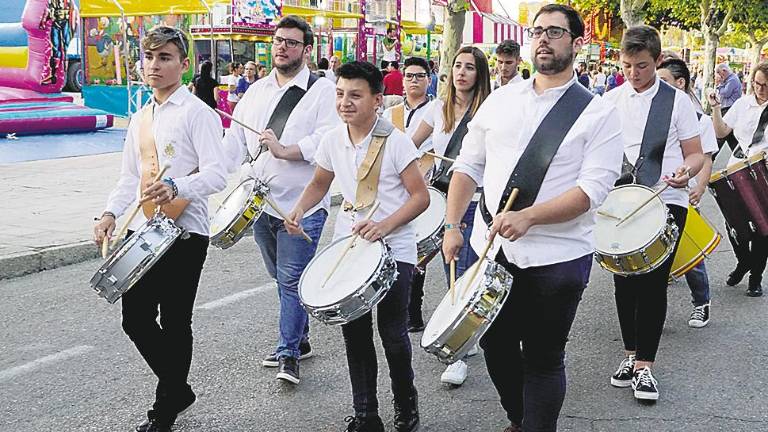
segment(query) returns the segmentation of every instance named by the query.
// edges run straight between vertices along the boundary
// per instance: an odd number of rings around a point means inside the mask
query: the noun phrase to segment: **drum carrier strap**
[[[639,155],[634,165],[624,155],[624,160],[621,177],[617,180],[616,185],[633,183],[651,187],[657,183],[661,176],[661,167],[670,127],[676,92],[674,88],[665,82],[660,80],[658,90],[652,101],[645,127]]]
[[[272,129],[278,139],[280,139],[284,130],[286,124],[292,112],[303,97],[311,88],[315,82],[319,79],[317,75],[310,72],[306,91],[295,85],[292,86],[285,92],[276,106],[266,125],[265,129]]]
[[[444,156],[455,160],[460,151],[462,142],[464,137],[468,131],[467,125],[472,118],[471,107],[466,112],[454,131],[447,145]],[[447,194],[452,172],[448,172],[453,163],[443,160],[433,178],[434,178],[432,185],[439,190]]]
[[[592,99],[594,95],[577,82],[570,86],[544,118],[533,135],[509,178],[497,208],[496,215],[502,211],[507,200],[514,188],[519,188],[518,197],[515,201],[512,210],[520,210],[530,206],[534,203],[549,167],[563,140]],[[487,208],[484,192],[478,205],[484,221],[488,224],[492,223],[493,216]]]
[[[759,121],[751,142],[750,147],[761,142],[763,140],[765,133],[766,125],[768,125],[768,105],[763,110],[759,119]]]
[[[153,179],[159,171],[159,167],[157,151],[153,130],[153,120],[155,103],[151,103],[141,111],[139,134],[139,146],[141,162],[141,174],[140,187],[143,190],[150,186]],[[186,208],[190,201],[185,199],[175,198],[168,204],[161,206],[161,211],[169,218],[176,220]],[[142,210],[147,219],[151,219],[157,207],[151,200],[142,204]],[[197,168],[192,172],[197,172]]]
[[[357,188],[354,206],[348,202],[344,202],[343,207],[344,211],[359,211],[371,206],[376,200],[385,144],[388,138],[395,129],[394,125],[384,118],[379,117],[372,133],[372,138],[365,157],[358,169],[357,174]]]
[[[405,114],[404,104],[399,104],[394,106],[392,110],[392,122],[394,126],[401,131],[405,131]]]

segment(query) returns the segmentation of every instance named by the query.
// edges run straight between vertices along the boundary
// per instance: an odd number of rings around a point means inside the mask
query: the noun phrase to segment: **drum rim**
[[[758,164],[762,160],[764,164],[768,165],[768,160],[766,160],[767,153],[764,151],[760,151],[752,156],[736,162],[730,165],[725,168],[712,173],[710,177],[709,184],[712,184],[728,177],[742,170]]]
[[[416,241],[417,246],[422,242],[429,240],[436,236],[439,236],[440,232],[444,229],[445,217],[444,211],[442,215],[441,214],[442,221],[435,230],[434,230],[428,235],[426,235],[419,240]],[[427,186],[428,192],[432,190],[441,196],[446,204],[447,209],[447,197],[443,192],[436,188],[432,186]],[[419,216],[409,223],[415,232],[416,228],[413,223]]]
[[[254,178],[249,178],[239,183],[238,186],[233,189],[221,203],[219,209],[223,207],[236,191],[237,192],[241,186],[247,182],[254,182],[253,186],[247,199],[241,203],[235,218],[229,221],[225,227],[221,231],[210,236],[211,242],[218,241],[225,236],[227,232],[230,232],[239,219],[241,219],[246,209],[252,205],[254,194],[255,196],[259,180]],[[218,208],[211,220],[211,223],[216,217],[218,213]],[[251,221],[248,221],[249,224],[258,219],[254,217]],[[247,224],[243,231],[244,231],[248,228]],[[264,205],[260,206],[263,210]],[[211,224],[209,222],[209,229]]]
[[[348,240],[355,235],[351,234],[339,238],[331,242],[319,252],[316,252],[312,259],[305,267],[298,284],[298,291],[300,303],[306,308],[317,309],[322,309],[344,301],[358,293],[361,287],[359,287],[354,292],[347,295],[335,302],[322,305],[313,305],[307,304],[303,295],[302,294],[302,288],[304,280],[308,273],[306,270],[314,263],[323,252],[340,242]],[[365,281],[364,287],[370,286],[373,280],[374,276],[380,273],[384,264],[384,260],[381,258],[374,271]],[[370,243],[379,244],[383,251],[391,256],[390,250],[385,240],[382,238]]]

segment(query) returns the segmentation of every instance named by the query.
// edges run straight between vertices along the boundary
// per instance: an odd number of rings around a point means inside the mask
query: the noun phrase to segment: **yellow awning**
[[[157,0],[153,1],[145,0],[117,0],[127,16],[139,16],[173,14],[206,14],[208,11],[200,0]],[[121,12],[120,8],[111,0],[80,0],[80,16],[85,17],[120,16]],[[230,4],[232,0],[203,0],[210,6],[217,4]]]
[[[362,14],[351,12],[328,10],[298,6],[294,6],[284,5],[282,8],[282,15],[295,15],[305,17],[322,16],[327,18],[342,19],[359,19],[364,18]]]

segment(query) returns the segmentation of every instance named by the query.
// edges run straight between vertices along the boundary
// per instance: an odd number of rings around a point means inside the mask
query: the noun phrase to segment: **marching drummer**
[[[418,403],[411,360],[411,345],[406,325],[411,277],[416,261],[416,242],[413,231],[408,223],[429,206],[429,195],[416,163],[419,153],[409,138],[385,119],[377,117],[377,109],[382,102],[382,75],[374,65],[366,62],[353,62],[342,65],[337,71],[336,106],[339,115],[346,124],[335,128],[324,136],[315,156],[317,166],[315,173],[285,223],[288,233],[296,234],[300,232],[299,222],[307,210],[313,208],[327,193],[332,181],[336,179],[345,201],[336,223],[334,239],[357,232],[366,241],[386,240],[397,263],[397,279],[377,308],[378,329],[389,367],[394,397],[394,429],[399,432],[415,431],[419,425]],[[352,388],[354,415],[346,418],[348,432],[384,432],[384,426],[378,414],[376,353],[373,342],[372,311],[342,327]],[[363,216],[377,204],[378,208],[368,221]]]
[[[733,132],[739,144],[729,161],[729,165],[735,163],[744,158],[748,158],[768,149],[768,138],[765,133],[768,122],[768,62],[763,62],[756,66],[752,78],[753,94],[740,98],[735,102],[723,117],[721,111],[720,102],[714,94],[709,94],[709,100],[713,109],[713,120],[718,138],[723,138]],[[752,239],[734,239],[729,231],[729,235],[737,260],[737,266],[728,276],[726,283],[730,286],[734,286],[740,282],[746,274],[750,273],[748,288],[746,294],[753,297],[761,297],[763,292],[761,284],[762,278],[768,256],[768,238],[755,235]]]
[[[657,73],[662,80],[686,93],[690,97],[699,119],[699,129],[702,148],[705,155],[701,171],[691,180],[691,186],[689,192],[689,204],[698,207],[708,185],[712,169],[712,156],[718,149],[712,118],[704,113],[700,102],[694,94],[690,85],[691,81],[690,72],[686,63],[678,58],[667,58],[658,66]],[[706,270],[705,259],[698,264],[686,273],[685,277],[691,291],[693,307],[688,323],[690,327],[699,328],[705,327],[710,321],[711,298],[708,274]]]
[[[430,82],[430,69],[426,60],[418,57],[410,57],[403,62],[405,67],[403,77],[405,93],[402,103],[396,105],[385,110],[383,114],[384,118],[392,122],[395,127],[404,132],[410,137],[415,133],[425,113],[429,110],[431,99],[427,93],[427,88]],[[425,326],[422,314],[423,289],[426,270],[422,268],[415,271],[412,280],[411,293],[409,305],[408,332],[418,332],[423,330]]]
[[[448,77],[445,100],[437,99],[429,107],[412,138],[416,147],[423,151],[431,151],[439,155],[454,159],[460,152],[468,124],[491,91],[490,72],[486,56],[479,48],[468,46],[460,49],[454,58]],[[477,202],[480,194],[476,193],[462,218],[445,224],[445,236],[460,236],[464,241],[461,251],[456,255],[455,270],[457,279],[478,260],[477,254],[469,244]],[[441,382],[452,385],[462,385],[467,378],[468,366],[462,359],[448,366],[441,376]],[[448,193],[450,162],[438,161],[440,167],[433,178],[433,186],[444,193]],[[474,346],[468,355],[475,355],[479,350]],[[450,279],[449,267],[445,266],[446,279]],[[451,285],[449,280],[446,286]],[[431,142],[426,141],[431,137]]]
[[[687,94],[659,80],[655,67],[661,62],[661,41],[656,29],[644,25],[626,29],[622,41],[621,59],[628,83],[607,93],[604,98],[615,106],[621,119],[625,159],[632,167],[631,172],[634,183],[657,188],[665,183],[669,185],[660,196],[673,218],[680,234],[684,229],[689,199],[685,188],[702,167],[704,158],[702,152],[698,122],[693,105]],[[626,355],[610,381],[616,387],[632,387],[636,400],[657,400],[659,396],[657,381],[651,372],[657,353],[666,316],[668,280],[677,245],[675,250],[662,265],[648,273],[626,277],[614,275],[616,305]]]
[[[257,134],[236,123],[231,126],[224,139],[224,145],[229,155],[230,170],[234,171],[247,156],[256,159],[242,167],[245,176],[258,179],[268,184],[272,199],[281,210],[267,206],[253,226],[253,233],[267,271],[277,283],[280,308],[277,347],[262,360],[263,367],[278,367],[277,379],[292,384],[300,383],[299,360],[312,356],[307,312],[301,306],[298,294],[298,284],[301,274],[313,257],[330,207],[330,198],[328,194],[306,211],[302,224],[304,231],[313,241],[309,244],[300,236],[287,235],[280,214],[293,208],[304,187],[312,177],[315,152],[324,133],[340,123],[333,106],[334,86],[330,80],[322,80],[309,72],[306,61],[313,48],[314,36],[311,28],[301,17],[285,16],[278,22],[272,42],[272,72],[249,87],[233,113],[233,117],[262,133]]]
[[[210,108],[181,85],[181,75],[189,69],[187,38],[180,30],[162,26],[149,31],[141,41],[144,57],[144,79],[153,88],[153,98],[150,104],[132,118],[127,133],[119,182],[109,197],[105,211],[94,228],[94,240],[99,244],[113,234],[116,219],[137,203],[137,191],[144,202],[145,214],[140,213],[129,226],[128,235],[140,228],[156,206],[181,206],[182,212],[174,221],[189,234],[177,240],[162,257],[122,298],[122,327],[158,379],[154,403],[147,413],[148,420],[136,427],[137,431],[161,432],[170,430],[177,416],[195,402],[196,396],[187,381],[192,357],[192,312],[202,268],[206,258],[208,239],[207,197],[222,190],[226,186],[225,169],[221,162],[223,155],[218,144],[222,133],[221,120]],[[159,167],[170,163],[163,180],[152,183]],[[159,308],[160,324],[156,322]]]
[[[592,267],[594,210],[601,205],[619,174],[622,154],[618,117],[610,106],[580,85],[571,66],[583,44],[584,24],[578,13],[570,6],[551,4],[540,8],[528,33],[532,43],[531,58],[538,72],[531,80],[501,87],[493,92],[475,114],[455,165],[448,195],[446,223],[458,224],[479,184],[485,192],[475,218],[471,245],[479,252],[485,249],[487,224],[501,237],[487,258],[498,261],[513,277],[509,297],[480,343],[484,351],[487,368],[510,423],[503,431],[555,431],[566,390],[564,358],[565,344]],[[463,240],[457,229],[447,230],[442,247],[446,260],[453,259],[463,246]],[[514,188],[520,192],[510,211],[502,213]],[[522,108],[510,110],[511,104]]]

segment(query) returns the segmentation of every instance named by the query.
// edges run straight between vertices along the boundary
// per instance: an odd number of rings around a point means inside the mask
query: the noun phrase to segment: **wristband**
[[[460,229],[460,224],[456,224],[446,223],[443,226],[444,230],[459,229]]]
[[[110,216],[114,219],[116,220],[117,218],[114,213],[113,213],[109,211],[106,211],[102,213],[102,215],[98,218],[94,218],[95,221],[98,221],[102,219],[106,216]]]

